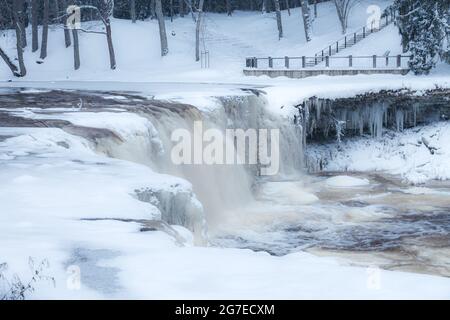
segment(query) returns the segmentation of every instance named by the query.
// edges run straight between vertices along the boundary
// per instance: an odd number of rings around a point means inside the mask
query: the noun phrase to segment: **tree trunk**
[[[22,37],[22,48],[25,48],[27,45],[26,25],[27,17],[27,13],[25,9],[25,1],[22,1],[22,3],[20,8],[20,12],[19,19],[20,17],[20,22]]]
[[[179,11],[180,17],[184,17],[185,10],[184,5],[184,0],[179,0]]]
[[[36,52],[39,48],[38,29],[38,0],[32,0],[32,9],[31,7],[32,17],[31,21],[32,27],[32,52]]]
[[[23,47],[22,40],[23,42],[22,36],[23,36],[21,28],[21,18],[23,7],[23,0],[14,0],[13,3],[13,20],[15,28],[16,38],[17,56],[19,63],[19,70],[18,76],[22,77],[26,75],[26,70],[24,62],[23,53]]]
[[[136,23],[136,1],[134,0],[130,0],[130,14],[132,22],[132,23]]]
[[[311,41],[311,24],[310,11],[308,5],[307,0],[301,0],[302,15],[303,19],[305,35],[305,38],[307,42]]]
[[[18,77],[21,76],[16,65],[14,64],[4,51],[0,48],[0,56],[5,62],[8,66],[13,74]]]
[[[286,9],[287,9],[289,17],[291,14],[290,9],[290,5],[289,0],[285,0]]]
[[[44,4],[43,19],[43,24],[42,37],[41,50],[40,57],[41,59],[45,59],[47,57],[47,53],[48,33],[49,13],[49,0],[43,0]]]
[[[346,2],[339,2],[336,0],[332,1],[334,2],[337,12],[340,23],[341,23],[342,33],[345,34],[347,30],[347,14],[344,6],[346,6]]]
[[[156,17],[156,8],[155,10],[156,4],[156,0],[150,0],[150,11],[151,19],[155,19]]]
[[[277,25],[279,35],[279,39],[283,38],[283,30],[281,17],[280,4],[279,0],[274,0],[275,9],[276,13]]]
[[[161,0],[156,0],[155,3],[155,12],[158,20],[160,37],[161,47],[161,54],[162,56],[166,56],[169,52],[167,37],[165,26],[165,23],[162,9],[162,5]]]
[[[196,53],[196,61],[199,61],[200,59],[200,34],[203,16],[203,10],[204,0],[200,0],[198,10],[198,12],[196,24]]]
[[[226,8],[228,16],[232,16],[232,11],[233,11],[232,7],[232,3],[230,2],[233,0],[226,0]]]
[[[66,48],[70,46],[71,44],[70,31],[68,27],[67,26],[67,19],[63,19],[64,32],[65,44]],[[68,5],[67,0],[62,0],[62,6],[63,10],[62,14],[67,12]]]
[[[80,68],[80,59],[79,46],[78,33],[77,29],[73,28],[72,29],[73,44],[74,52],[74,69],[77,70]]]
[[[317,18],[318,16],[318,15],[317,0],[314,0],[314,17]]]
[[[170,14],[171,22],[173,22],[174,11],[173,4],[173,0],[170,0],[169,6],[170,10]]]
[[[60,13],[59,0],[54,0],[54,5],[55,19],[58,19],[60,15]]]
[[[106,30],[108,46],[109,53],[110,59],[110,66],[112,70],[115,70],[116,68],[116,62],[114,49],[112,39],[112,34],[111,29],[110,20],[108,19],[105,24],[106,26]]]
[[[271,11],[270,6],[270,0],[263,0],[263,12],[268,13],[272,12]]]

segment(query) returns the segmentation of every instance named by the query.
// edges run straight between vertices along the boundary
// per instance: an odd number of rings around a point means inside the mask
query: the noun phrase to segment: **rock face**
[[[147,188],[143,188],[141,189],[135,190],[137,198],[141,201],[149,203],[157,207],[161,213],[161,220],[171,225],[180,225],[185,227],[192,231],[195,237],[195,243],[203,243],[206,239],[206,221],[203,212],[203,208],[200,202],[196,200],[195,196],[192,192],[186,191],[172,191],[177,188],[166,190],[165,189],[157,190]]]
[[[339,140],[344,136],[369,134],[374,137],[380,138],[384,129],[392,129],[399,131],[419,125],[442,120],[448,120],[450,116],[450,90],[437,90],[423,92],[401,91],[384,91],[377,93],[369,93],[350,98],[334,99],[322,99],[313,97],[298,105],[299,115],[295,120],[304,127],[304,140],[325,140],[329,138]]]

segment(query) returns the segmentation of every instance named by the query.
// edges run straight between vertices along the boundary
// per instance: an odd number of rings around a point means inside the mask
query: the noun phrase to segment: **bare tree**
[[[337,14],[341,24],[342,32],[344,34],[346,33],[348,25],[348,21],[349,15],[353,7],[358,1],[359,0],[333,0],[334,3],[337,11]]]
[[[150,13],[151,19],[155,19],[156,17],[156,8],[155,10],[156,4],[156,0],[150,0]]]
[[[38,34],[38,0],[32,0],[31,3],[31,15],[32,35],[32,52],[36,52],[39,48],[39,46],[38,41],[39,43]]]
[[[270,0],[263,0],[262,3],[262,11],[266,13],[270,13],[271,11],[270,4]]]
[[[233,8],[232,10],[232,5],[231,1],[233,0],[226,0],[226,6],[227,14],[228,16],[232,16]]]
[[[43,27],[42,31],[41,48],[40,59],[44,60],[47,56],[48,33],[49,17],[49,0],[43,0],[44,5],[43,18]]]
[[[291,14],[290,8],[290,4],[289,0],[285,0],[286,9],[287,9],[289,17]]]
[[[69,31],[70,29],[72,32],[73,41],[74,57],[74,69],[77,70],[80,68],[80,59],[79,46],[78,31],[76,23],[77,23],[76,19],[74,19],[74,17],[77,12],[77,10],[81,10],[80,9],[74,6],[70,6],[66,8],[66,13],[65,18],[66,16],[65,30]],[[69,38],[70,40],[70,36],[69,34]],[[64,3],[67,4],[67,2]]]
[[[159,30],[161,46],[161,56],[166,56],[169,52],[167,37],[164,18],[162,9],[162,5],[161,0],[156,0],[155,3],[155,11],[159,26]]]
[[[13,20],[15,28],[16,38],[17,56],[19,63],[19,72],[17,75],[22,77],[26,75],[26,70],[24,62],[23,51],[23,37],[22,28],[24,27],[21,23],[22,16],[23,16],[22,12],[24,8],[24,4],[23,0],[13,0]]]
[[[3,50],[0,47],[0,56],[5,62],[11,71],[14,75],[19,77],[21,76],[19,72],[17,67]]]
[[[303,19],[305,35],[305,38],[307,42],[311,41],[311,18],[307,0],[300,0],[301,2],[302,15]]]
[[[185,11],[184,4],[184,0],[179,0],[179,11],[180,17],[184,17]]]
[[[22,3],[20,9],[20,14],[19,16],[21,28],[22,38],[22,46],[24,49],[27,45],[26,23],[27,19],[27,11],[25,5],[25,1],[22,1]]]
[[[115,53],[112,39],[112,35],[111,22],[110,17],[112,16],[114,8],[114,0],[101,0],[97,2],[96,10],[95,10],[98,14],[105,27],[108,47],[110,60],[110,69],[116,69],[116,64]]]
[[[132,23],[136,23],[136,1],[134,0],[130,0],[130,14],[132,22]]]
[[[196,30],[196,45],[195,47],[196,61],[199,61],[200,59],[200,33],[203,20],[203,12],[204,0],[200,0],[199,3],[199,5],[197,9],[198,15],[197,13]]]
[[[67,20],[63,18],[62,21],[63,21],[64,27],[64,32],[65,44],[66,48],[70,46],[71,44],[70,31],[67,25]],[[64,17],[67,12],[68,7],[68,3],[67,0],[61,0],[62,2],[62,6],[63,10],[62,15]]]
[[[79,46],[78,31],[76,28],[72,28],[73,45],[74,51],[74,69],[77,70],[80,68],[80,59]]]
[[[282,20],[281,15],[280,4],[279,0],[274,0],[275,9],[276,13],[277,26],[279,35],[279,39],[283,38],[283,33]]]

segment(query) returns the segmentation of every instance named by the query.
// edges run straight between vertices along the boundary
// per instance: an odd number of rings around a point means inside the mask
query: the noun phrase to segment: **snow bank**
[[[406,130],[400,133],[390,132],[379,139],[364,137],[343,141],[340,145],[336,143],[323,146],[312,145],[307,148],[307,156],[310,169],[315,170],[316,164],[322,161],[325,171],[383,171],[388,173],[402,176],[405,182],[416,184],[424,183],[430,180],[450,180],[450,146],[448,142],[450,135],[450,122],[440,122],[429,125]],[[429,150],[430,146],[436,150]],[[429,147],[424,144],[425,140]]]
[[[327,179],[326,184],[331,187],[340,188],[347,188],[364,186],[369,185],[369,181],[367,179],[363,179],[347,176],[337,176]]]

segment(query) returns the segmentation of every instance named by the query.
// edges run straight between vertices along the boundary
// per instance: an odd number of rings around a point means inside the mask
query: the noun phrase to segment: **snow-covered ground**
[[[25,50],[25,60],[28,73],[24,80],[86,80],[143,81],[148,82],[163,81],[212,82],[241,82],[244,78],[242,72],[246,56],[272,57],[297,56],[311,56],[343,37],[340,29],[335,7],[330,1],[318,5],[318,17],[313,24],[313,41],[306,43],[304,34],[300,8],[292,9],[290,17],[286,11],[282,12],[285,36],[279,41],[276,26],[275,13],[263,14],[256,12],[237,12],[231,17],[221,14],[207,13],[202,34],[202,49],[210,52],[210,69],[201,69],[201,62],[195,62],[194,55],[195,24],[190,16],[166,21],[170,54],[165,57],[160,57],[160,47],[157,21],[138,21],[134,25],[128,20],[113,19],[112,24],[113,38],[117,61],[117,70],[110,70],[106,40],[102,34],[80,33],[81,68],[77,71],[73,71],[73,47],[65,48],[63,29],[59,26],[52,26],[49,34],[48,55],[43,64],[34,63],[39,60],[39,51],[32,53],[29,45]],[[387,50],[392,55],[401,53],[400,40],[397,29],[392,26],[371,36],[353,47],[343,51],[341,55],[383,55]],[[390,4],[390,0],[362,0],[353,9],[349,23],[348,34],[365,25],[370,15],[367,10],[370,5],[378,5],[382,10]],[[0,44],[12,57],[16,57],[14,32],[6,31],[0,39]],[[0,80],[10,79],[11,75],[5,64],[0,63]],[[101,24],[87,23],[83,28],[101,29]],[[384,45],[380,46],[381,38]],[[30,27],[27,33],[31,34]]]
[[[165,299],[186,298],[290,298],[450,298],[450,280],[439,277],[343,266],[331,259],[315,257],[304,252],[277,257],[248,250],[199,247],[193,246],[191,233],[178,225],[173,227],[184,239],[184,243],[162,231],[140,232],[141,224],[134,222],[117,221],[112,219],[151,219],[158,216],[158,209],[150,204],[139,201],[132,196],[134,189],[144,187],[189,189],[189,185],[179,179],[154,173],[146,167],[101,156],[90,149],[90,143],[82,138],[73,136],[58,129],[44,128],[35,129],[3,128],[0,132],[1,136],[11,136],[0,143],[1,166],[0,219],[1,238],[0,257],[9,267],[6,277],[16,273],[25,282],[32,276],[27,263],[29,257],[33,257],[36,263],[44,259],[49,261],[50,267],[44,269],[43,274],[54,277],[55,283],[45,280],[36,282],[36,290],[28,298],[160,298]],[[81,271],[81,288],[77,286],[78,271]],[[127,117],[123,114],[123,124],[127,124]]]
[[[5,273],[9,278],[16,272],[25,282],[31,275],[27,262],[30,255],[37,261],[48,259],[51,266],[43,272],[55,278],[55,284],[41,280],[29,298],[235,298],[450,298],[450,279],[441,277],[344,266],[329,258],[321,258],[305,253],[295,253],[280,257],[248,250],[194,246],[193,234],[181,226],[174,226],[164,231],[140,232],[143,220],[156,219],[162,214],[155,204],[137,200],[135,189],[166,190],[175,194],[181,192],[190,194],[193,206],[199,205],[189,183],[183,179],[157,173],[145,166],[99,154],[91,141],[55,128],[0,128],[0,263],[7,261],[9,268]],[[335,10],[330,3],[319,4],[319,17],[314,23],[314,40],[306,45],[299,9],[293,9],[290,17],[284,11],[285,38],[278,42],[274,15],[237,12],[231,18],[224,15],[206,14],[205,47],[211,54],[211,69],[203,69],[194,60],[194,23],[190,17],[178,18],[168,25],[170,55],[161,59],[156,22],[113,20],[113,32],[118,66],[117,70],[109,71],[106,42],[102,35],[80,34],[82,66],[78,72],[73,70],[71,48],[65,49],[62,30],[53,26],[49,38],[49,56],[43,64],[36,64],[38,53],[25,52],[28,74],[24,79],[12,79],[4,64],[0,63],[0,80],[3,87],[53,88],[113,91],[135,91],[147,96],[190,103],[205,111],[214,108],[214,97],[241,94],[240,88],[264,90],[268,109],[283,116],[297,112],[292,106],[312,96],[331,98],[346,97],[361,93],[400,89],[423,90],[449,86],[448,67],[443,67],[426,77],[383,75],[330,78],[324,76],[301,80],[243,77],[244,56],[310,55],[341,37]],[[388,137],[378,141],[345,142],[346,153],[335,152],[329,170],[383,170],[403,175],[407,181],[418,182],[431,178],[449,178],[450,149],[442,138],[450,135],[448,122],[397,135],[396,143]],[[129,112],[104,112],[93,116],[83,112],[61,114],[61,109],[51,116],[80,125],[112,130],[124,139],[133,138],[152,129],[146,119]],[[358,55],[401,53],[397,30],[391,26],[342,53]],[[350,22],[349,32],[365,24],[367,5],[375,3],[384,8],[390,1],[364,1],[357,6]],[[329,181],[335,187],[364,184],[365,180],[342,178]],[[9,33],[0,39],[3,48],[13,55],[15,42]],[[433,156],[418,140],[424,135],[437,150]],[[26,117],[44,119],[29,111],[19,110]],[[316,196],[304,193],[307,203],[318,201]],[[81,288],[76,287],[78,266],[81,272]],[[286,198],[294,198],[288,187]],[[362,146],[374,151],[371,156]]]
[[[320,162],[323,166],[324,171],[354,171],[371,172],[378,171],[401,176],[406,183],[419,184],[435,180],[450,180],[450,146],[448,142],[450,135],[450,122],[446,121],[406,130],[402,132],[389,132],[381,138],[377,139],[367,137],[345,140],[341,143],[310,146],[307,150],[307,156],[310,168],[315,172],[318,168]]]

